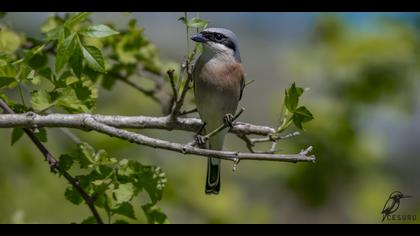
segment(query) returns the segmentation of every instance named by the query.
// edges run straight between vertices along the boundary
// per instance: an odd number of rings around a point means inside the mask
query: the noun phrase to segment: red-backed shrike
[[[221,28],[208,28],[190,38],[195,42],[202,43],[203,47],[203,52],[197,60],[194,66],[193,74],[194,82],[194,90],[197,108],[201,119],[205,124],[205,132],[210,132],[216,129],[223,124],[223,122],[231,123],[232,115],[236,112],[238,104],[242,96],[244,85],[244,72],[241,61],[238,45],[238,39],[232,31]],[[216,158],[209,158],[208,164],[205,194],[218,194],[220,190],[220,168],[221,160]],[[225,136],[229,130],[225,129],[209,139],[209,149],[222,150]]]

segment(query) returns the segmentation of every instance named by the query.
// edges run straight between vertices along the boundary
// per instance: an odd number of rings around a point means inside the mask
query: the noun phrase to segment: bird
[[[203,49],[200,56],[196,60],[193,66],[193,78],[194,94],[199,115],[204,124],[204,132],[209,133],[224,124],[232,128],[232,120],[242,96],[245,85],[244,79],[245,75],[244,69],[241,62],[238,37],[230,30],[223,28],[206,28],[192,37],[190,39],[203,45]],[[207,173],[205,189],[205,193],[216,195],[220,193],[220,185],[221,159],[209,157],[207,165]],[[229,130],[225,129],[208,139],[208,148],[214,150],[223,150],[224,139]]]
[[[387,216],[397,211],[400,205],[400,200],[403,198],[409,198],[412,196],[405,195],[401,192],[399,191],[395,191],[390,194],[390,195],[384,206],[383,210],[382,210],[381,214],[383,214],[382,223],[386,218]]]

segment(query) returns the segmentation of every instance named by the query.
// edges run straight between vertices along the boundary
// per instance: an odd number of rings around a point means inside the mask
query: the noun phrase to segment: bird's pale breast
[[[235,114],[240,99],[241,89],[241,83],[244,77],[242,65],[234,61],[221,61],[216,59],[212,59],[207,61],[198,61],[194,70],[194,88],[198,111],[201,117],[207,124],[206,129],[214,129],[221,125],[223,121],[223,117],[228,113]]]

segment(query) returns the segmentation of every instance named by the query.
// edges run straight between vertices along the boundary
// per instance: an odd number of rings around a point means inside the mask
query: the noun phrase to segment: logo
[[[412,198],[412,196],[406,195],[399,191],[395,191],[390,194],[390,195],[383,208],[381,213],[382,215],[382,223],[386,220],[390,221],[399,220],[416,220],[416,215],[404,215],[392,214],[394,213],[399,209],[400,205],[401,199],[410,198]]]

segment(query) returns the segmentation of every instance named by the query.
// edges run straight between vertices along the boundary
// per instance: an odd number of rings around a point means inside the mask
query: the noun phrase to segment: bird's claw
[[[206,143],[206,138],[203,136],[199,134],[197,134],[194,138],[195,143],[200,146],[203,145],[207,144]]]
[[[232,114],[229,113],[225,115],[224,118],[224,122],[227,127],[232,128],[233,128],[233,118],[234,118]]]

